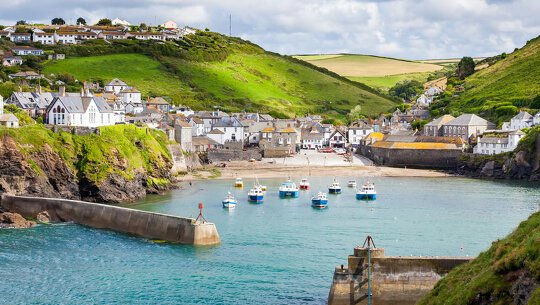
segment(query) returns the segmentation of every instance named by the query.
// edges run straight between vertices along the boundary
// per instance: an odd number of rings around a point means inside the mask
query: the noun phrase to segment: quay
[[[220,243],[220,238],[215,224],[204,221],[199,221],[195,219],[138,210],[110,205],[73,200],[16,196],[4,194],[1,197],[0,206],[7,211],[18,213],[25,217],[35,218],[37,214],[46,210],[52,218],[62,221],[70,221],[93,228],[106,229],[150,239],[163,240],[174,243],[189,244],[200,246],[209,245],[215,245]]]
[[[417,257],[385,256],[383,248],[376,248],[369,243],[363,246],[354,248],[353,255],[348,256],[348,266],[339,266],[335,268],[333,279],[328,298],[328,305],[337,305],[368,304],[368,296],[370,292],[370,303],[380,305],[413,305],[423,296],[430,291],[441,278],[454,268],[473,259],[466,257]],[[371,240],[369,236],[365,241]]]

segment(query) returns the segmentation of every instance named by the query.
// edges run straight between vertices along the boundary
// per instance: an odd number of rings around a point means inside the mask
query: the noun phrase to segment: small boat
[[[263,185],[259,185],[264,193],[265,192],[267,191],[267,186]]]
[[[257,186],[261,188],[263,192],[266,192],[267,188],[265,185],[261,185],[258,180],[258,178],[256,178],[255,186]]]
[[[317,196],[311,198],[312,205],[311,203],[312,207],[317,208],[326,208],[328,203],[327,194],[323,192],[319,192]]]
[[[301,183],[300,181],[299,188],[302,190],[308,190],[310,186],[310,184],[307,178],[302,178]]]
[[[368,181],[366,181],[363,185],[361,190],[358,190],[356,194],[356,199],[361,200],[376,200],[376,193],[374,185],[375,184]]]
[[[234,186],[240,188],[244,187],[243,186],[243,182],[242,178],[236,178]]]
[[[339,182],[338,182],[335,178],[333,182],[329,187],[329,193],[332,194],[340,194],[341,192],[341,187]]]
[[[279,197],[282,198],[288,198],[286,197],[294,198],[298,198],[299,194],[299,190],[295,183],[290,180],[290,177],[286,182],[282,183],[282,184],[279,188]]]
[[[352,180],[351,180],[349,181],[348,182],[348,187],[355,188],[357,185],[356,181]]]
[[[234,197],[229,191],[228,193],[222,202],[223,208],[227,208],[231,209],[236,207],[237,201]]]
[[[248,195],[248,201],[253,202],[260,203],[262,202],[264,197],[264,193],[261,186],[257,184],[255,184],[255,186],[249,190]]]

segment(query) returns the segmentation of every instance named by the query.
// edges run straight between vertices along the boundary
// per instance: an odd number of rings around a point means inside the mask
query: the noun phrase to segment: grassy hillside
[[[537,212],[521,223],[515,231],[505,238],[493,243],[489,250],[480,254],[477,258],[470,262],[454,269],[437,284],[430,294],[423,298],[418,304],[425,305],[445,304],[449,305],[486,304],[504,305],[515,304],[527,304],[532,305],[540,304],[540,212]]]
[[[450,87],[449,96],[435,106],[436,109],[440,108],[444,112],[469,112],[478,113],[499,123],[515,114],[521,109],[529,110],[533,113],[540,109],[540,102],[533,103],[534,98],[540,98],[540,86],[539,82],[540,76],[540,38],[535,38],[527,43],[524,47],[506,56],[492,65],[474,73],[463,81],[464,92],[456,92]]]
[[[431,72],[441,70],[443,67],[437,64],[417,62],[384,57],[365,55],[339,54],[333,55],[302,55],[294,57],[324,68],[351,79],[383,90],[387,90],[398,82],[403,80],[412,79],[425,82]]]
[[[138,88],[146,95],[162,95],[171,97],[173,103],[187,105],[197,109],[209,109],[216,107],[226,111],[251,111],[270,112],[280,116],[292,116],[308,113],[318,113],[335,118],[343,118],[354,106],[361,104],[364,114],[375,114],[386,111],[393,106],[394,102],[366,86],[348,80],[332,73],[289,57],[267,52],[254,45],[236,38],[230,38],[214,33],[200,32],[185,41],[171,42],[159,47],[152,46],[151,50],[129,41],[115,50],[108,46],[98,46],[94,53],[102,54],[120,49],[122,54],[110,54],[99,56],[80,56],[82,46],[74,46],[66,51],[74,55],[65,60],[50,62],[45,65],[44,72],[48,75],[53,74],[70,73],[80,80],[96,79],[107,80],[117,77]],[[143,49],[142,54],[134,54],[138,47]]]

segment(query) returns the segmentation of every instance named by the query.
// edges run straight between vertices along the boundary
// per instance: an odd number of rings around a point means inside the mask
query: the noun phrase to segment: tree
[[[53,18],[51,22],[52,25],[64,25],[65,23],[64,19],[60,18],[56,17],[58,18]]]
[[[423,91],[423,85],[419,81],[413,80],[405,80],[400,82],[399,82],[391,88],[389,90],[389,94],[396,97],[406,100],[408,100],[412,98]]]
[[[76,20],[76,24],[79,25],[85,25],[87,24],[85,19],[81,17],[80,17]]]
[[[20,20],[16,22],[16,25],[27,25],[26,21],[24,20]]]
[[[360,105],[356,105],[355,107],[351,109],[348,115],[348,119],[350,123],[354,122],[360,119],[365,117],[361,112],[362,109]]]
[[[104,19],[100,19],[96,24],[98,26],[110,26],[112,25],[112,21],[111,20],[107,18],[102,18]]]
[[[457,70],[457,74],[460,79],[462,80],[466,77],[474,73],[475,65],[475,64],[474,60],[470,57],[463,57],[458,64]]]
[[[148,26],[144,23],[142,23],[139,25],[139,29],[142,31],[144,31],[148,29]]]

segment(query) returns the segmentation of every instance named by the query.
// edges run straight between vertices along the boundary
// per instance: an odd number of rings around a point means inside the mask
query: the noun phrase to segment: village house
[[[46,45],[51,45],[56,43],[55,36],[55,34],[42,31],[34,31],[32,35],[32,38],[33,42],[40,43]]]
[[[19,56],[14,56],[10,54],[8,55],[4,55],[2,59],[2,65],[7,67],[11,66],[20,65],[23,63],[23,59]]]
[[[220,145],[220,144],[206,136],[194,136],[192,139],[192,145],[194,152],[206,152],[211,149],[215,149],[221,146]]]
[[[336,129],[332,134],[330,137],[328,146],[332,148],[345,148],[348,142],[347,141],[347,136],[345,132],[339,128],[336,128]]]
[[[106,40],[117,40],[126,39],[130,37],[130,34],[125,32],[109,31],[103,31],[98,34],[98,38]]]
[[[520,111],[518,114],[511,118],[510,122],[504,122],[502,126],[502,130],[508,131],[509,130],[519,130],[530,127],[532,126],[534,122],[534,118],[532,115],[525,111]]]
[[[135,39],[142,40],[156,40],[165,41],[166,39],[164,35],[162,33],[158,32],[129,32],[129,37],[134,37]]]
[[[193,131],[192,129],[193,136],[201,136],[206,135],[205,126],[204,122],[201,118],[195,117],[191,117],[188,122],[193,126]]]
[[[312,124],[307,124],[305,127],[301,128],[301,147],[304,149],[320,149],[325,146],[324,127],[320,123],[316,122],[312,122]]]
[[[17,47],[12,47],[11,49],[14,54],[21,56],[25,56],[29,55],[40,56],[44,54],[43,50],[36,48],[28,46],[15,46]]]
[[[169,30],[173,29],[177,29],[178,27],[177,23],[171,20],[169,20],[165,22],[160,26],[166,29],[170,29]]]
[[[112,92],[116,94],[120,93],[122,90],[127,88],[128,86],[126,83],[116,78],[115,78],[104,86],[104,91],[107,92]]]
[[[43,78],[43,74],[39,74],[33,71],[22,71],[13,74],[9,74],[8,77],[11,79],[17,79],[30,80],[34,80],[38,79]]]
[[[454,119],[456,118],[450,115],[444,115],[434,120],[433,120],[424,126],[424,128],[423,132],[425,136],[443,136],[443,125],[449,122]]]
[[[463,114],[458,117],[444,124],[443,129],[443,136],[448,137],[460,137],[467,142],[471,137],[475,137],[480,134],[487,130],[491,130],[495,128],[495,124],[492,123],[474,114]]]
[[[12,32],[14,33],[10,33],[9,38],[12,42],[17,43],[30,43],[32,38],[32,34],[30,33],[18,33]]]
[[[18,128],[19,126],[19,121],[17,117],[14,114],[10,113],[4,113],[4,101],[2,96],[0,94],[0,125],[9,128]]]
[[[193,126],[190,124],[182,120],[176,120],[174,125],[175,131],[175,141],[179,143],[184,151],[191,152],[193,151],[193,135],[192,130]]]
[[[140,124],[147,125],[148,127],[156,129],[161,127],[164,121],[166,116],[160,112],[154,109],[148,108],[144,108],[142,112],[127,116],[126,117],[126,122],[132,124]]]
[[[209,137],[212,138],[221,144],[225,144],[225,142],[244,142],[244,127],[238,119],[234,117],[222,117],[221,120],[212,125],[212,130],[208,134]],[[215,138],[211,137],[210,134],[214,135],[219,133],[212,133],[216,130],[222,131],[222,135],[220,137],[215,136]],[[218,140],[219,137],[221,140]]]
[[[539,112],[535,114],[533,118],[533,125],[540,125],[540,112]]]
[[[183,115],[184,117],[188,117],[194,114],[195,113],[190,107],[182,105],[178,105],[178,106],[171,107],[170,112]]]
[[[48,59],[51,60],[64,60],[65,58],[65,54],[59,53],[54,53],[56,54],[52,54],[48,55]]]
[[[358,120],[350,125],[347,132],[348,136],[348,141],[351,145],[354,148],[358,147],[361,143],[362,139],[363,139],[371,133],[374,132],[373,127],[368,124],[367,122],[360,120]]]
[[[513,151],[517,146],[519,142],[526,134],[522,131],[518,129],[516,130],[510,130],[506,131],[498,130],[493,130],[487,131],[477,137],[477,144],[474,148],[474,153],[479,154],[483,154],[490,155]]]
[[[40,86],[38,86],[35,92],[13,92],[12,94],[6,101],[7,104],[12,104],[23,110],[31,117],[35,119],[39,117],[44,117],[48,106],[51,103],[55,96],[50,92],[42,92]],[[62,94],[64,87],[61,87],[61,90],[60,94]]]
[[[75,44],[77,43],[77,39],[80,33],[78,32],[73,31],[67,32],[69,31],[63,32],[65,31],[58,31],[60,32],[55,32],[54,37],[55,42],[62,44]]]
[[[148,107],[153,107],[160,111],[164,113],[169,113],[171,108],[171,107],[170,103],[165,100],[164,98],[160,97],[154,97],[147,100],[146,105]]]
[[[46,109],[46,121],[48,124],[68,126],[97,127],[115,124],[113,111],[102,97],[94,97],[88,90],[79,96],[56,96]]]
[[[263,129],[261,133],[261,139],[259,145],[263,150],[263,155],[266,157],[285,157],[290,155],[296,152],[297,138],[298,138],[296,129],[292,127],[282,128],[268,127]]]

